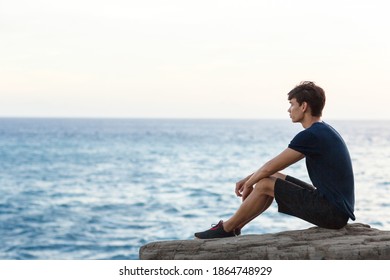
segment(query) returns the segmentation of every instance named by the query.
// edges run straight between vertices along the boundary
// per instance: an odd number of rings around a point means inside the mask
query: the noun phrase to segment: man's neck
[[[301,122],[302,125],[305,129],[308,128],[314,124],[314,123],[319,122],[321,121],[321,117],[317,117],[309,115],[306,115],[306,116]]]

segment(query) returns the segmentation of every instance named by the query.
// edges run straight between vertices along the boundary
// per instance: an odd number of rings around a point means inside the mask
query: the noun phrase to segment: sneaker
[[[218,224],[213,226],[210,229],[203,232],[199,232],[195,233],[195,237],[200,239],[204,239],[223,238],[236,236],[235,231],[227,232],[223,229],[223,222],[221,219]]]

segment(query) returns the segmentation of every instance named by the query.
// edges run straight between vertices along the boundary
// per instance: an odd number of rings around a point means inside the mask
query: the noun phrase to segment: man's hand
[[[236,185],[235,192],[238,197],[242,197],[243,202],[253,190],[253,186],[248,186],[246,183],[249,179],[251,176],[251,175],[243,179],[236,183]]]
[[[254,187],[250,185],[244,184],[242,194],[241,192],[242,200],[243,201],[249,196],[252,191],[253,191]]]

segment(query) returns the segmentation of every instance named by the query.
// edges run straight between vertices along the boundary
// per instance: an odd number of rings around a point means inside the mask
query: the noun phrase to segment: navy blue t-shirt
[[[288,147],[305,155],[308,173],[313,185],[317,188],[318,192],[323,195],[332,203],[349,216],[353,220],[355,220],[354,211],[354,178],[351,159],[348,149],[344,141],[338,132],[331,126],[323,122],[317,122],[310,127],[300,132],[294,137]]]

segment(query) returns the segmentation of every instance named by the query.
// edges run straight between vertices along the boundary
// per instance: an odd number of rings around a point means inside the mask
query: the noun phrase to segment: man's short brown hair
[[[321,117],[322,113],[323,107],[324,109],[326,99],[324,90],[313,82],[307,81],[302,82],[293,89],[288,93],[288,100],[295,98],[300,106],[303,102],[307,102],[311,110],[312,117],[313,116]]]

